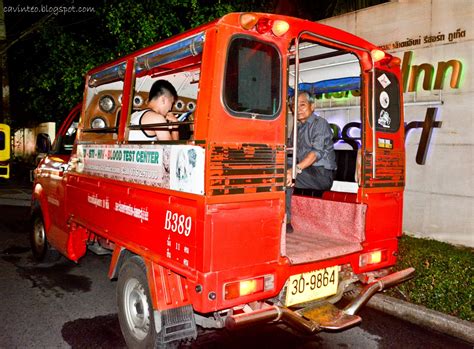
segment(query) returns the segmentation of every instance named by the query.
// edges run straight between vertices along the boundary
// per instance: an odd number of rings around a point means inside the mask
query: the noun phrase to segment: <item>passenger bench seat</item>
[[[337,169],[335,177],[335,182],[346,182],[355,183],[355,175],[357,159],[357,150],[343,150],[335,149]],[[326,191],[311,189],[305,189],[295,188],[294,194],[303,196],[318,197],[327,200],[343,202],[356,202],[357,198],[357,193],[354,193],[342,191]]]

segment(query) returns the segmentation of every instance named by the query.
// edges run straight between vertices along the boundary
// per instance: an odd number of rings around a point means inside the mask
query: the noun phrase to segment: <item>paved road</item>
[[[22,348],[52,347],[67,348],[97,348],[124,347],[116,312],[115,293],[116,283],[108,281],[107,274],[109,259],[88,253],[78,265],[63,259],[54,264],[34,264],[29,251],[27,238],[28,228],[28,208],[19,206],[0,206],[0,348]],[[298,335],[283,325],[268,325],[237,332],[216,331],[206,332],[197,340],[184,348],[287,348],[291,349],[304,348],[464,348],[473,347],[454,339],[437,333],[433,333],[370,309],[365,309],[361,314],[364,320],[362,325],[341,333],[321,333],[312,337]]]
[[[6,180],[0,177],[0,205],[15,206],[29,207],[31,203],[32,184],[25,178],[24,180]]]

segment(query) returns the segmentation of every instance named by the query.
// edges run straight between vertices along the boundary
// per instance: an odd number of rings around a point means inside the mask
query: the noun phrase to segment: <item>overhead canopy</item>
[[[298,86],[299,91],[304,91],[309,92],[312,94],[319,94],[346,91],[356,90],[360,89],[360,77],[349,77],[333,79],[324,80],[316,82],[304,83],[299,83]],[[294,96],[294,89],[290,87],[288,92],[289,96]]]
[[[125,75],[126,63],[124,62],[106,69],[102,71],[96,73],[91,76],[88,83],[90,87],[95,87],[120,80],[122,80]]]
[[[146,70],[152,69],[158,66],[185,59],[191,57],[199,56],[202,52],[205,38],[205,34],[202,32],[193,36],[192,36],[140,56],[136,60],[136,72],[137,74]],[[122,80],[125,74],[126,67],[126,63],[124,62],[91,75],[89,82],[89,87],[96,87],[108,83],[120,80]]]
[[[186,58],[200,55],[202,52],[205,35],[203,32],[198,34],[161,48],[141,56],[137,58],[137,67],[136,71],[137,73],[143,70],[151,69],[155,67]]]

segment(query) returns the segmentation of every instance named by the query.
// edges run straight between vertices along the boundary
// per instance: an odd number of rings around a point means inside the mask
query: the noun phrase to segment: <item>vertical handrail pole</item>
[[[369,56],[371,57],[372,67],[372,92],[371,96],[372,102],[371,110],[372,114],[372,178],[375,179],[376,177],[376,145],[375,147],[376,139],[376,135],[375,112],[375,64],[371,53],[369,51]]]
[[[295,41],[295,80],[294,91],[293,126],[293,147],[292,170],[292,179],[295,180],[296,178],[296,168],[297,158],[296,160],[297,152],[297,126],[298,104],[298,96],[299,90],[298,92],[299,72],[299,37],[297,37]]]

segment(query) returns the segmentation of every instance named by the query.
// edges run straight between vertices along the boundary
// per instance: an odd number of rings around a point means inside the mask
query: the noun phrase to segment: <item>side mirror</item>
[[[47,133],[40,133],[37,135],[36,144],[36,152],[39,153],[48,153],[50,152],[52,147],[51,143],[51,139]]]

